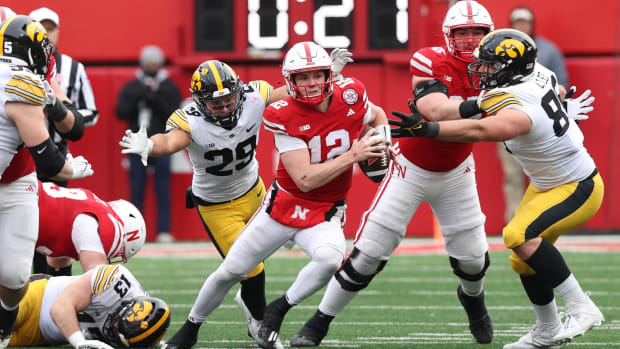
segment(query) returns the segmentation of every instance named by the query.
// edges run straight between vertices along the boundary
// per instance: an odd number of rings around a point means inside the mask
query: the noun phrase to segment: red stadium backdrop
[[[198,0],[156,1],[148,0],[66,1],[33,0],[29,1],[5,0],[4,5],[23,15],[41,6],[52,7],[60,16],[60,51],[85,63],[101,116],[97,125],[87,130],[83,140],[71,145],[72,153],[85,155],[93,164],[95,175],[87,179],[72,181],[70,185],[88,188],[106,200],[128,197],[128,176],[118,143],[126,126],[114,114],[116,98],[123,84],[133,77],[141,47],[147,44],[158,44],[167,54],[172,78],[187,98],[191,73],[198,64],[207,59],[220,59],[229,62],[245,82],[262,78],[277,87],[284,83],[280,74],[281,56],[293,42],[312,39],[326,47],[347,46],[354,54],[356,62],[345,67],[345,75],[356,76],[365,83],[371,100],[386,110],[406,110],[406,101],[411,92],[408,63],[411,53],[421,47],[442,44],[441,22],[450,2],[437,0],[344,0],[270,1],[248,0],[216,1]],[[620,229],[620,160],[620,141],[611,135],[620,127],[619,113],[620,29],[618,0],[599,0],[596,6],[584,6],[580,0],[546,1],[529,0],[505,1],[481,0],[495,20],[496,28],[507,27],[510,9],[518,5],[528,5],[537,17],[536,32],[555,42],[565,54],[571,84],[577,85],[581,91],[589,87],[596,97],[595,110],[582,125],[588,149],[597,163],[606,185],[606,194],[602,209],[585,227],[590,230],[605,231]],[[475,148],[479,192],[489,234],[501,234],[504,201],[501,188],[502,174],[494,143],[479,143]],[[191,169],[182,153],[175,157],[172,190],[172,233],[179,239],[207,239],[196,212],[184,208],[184,189],[191,184]],[[357,170],[349,197],[347,236],[353,237],[363,212],[368,207],[377,186]],[[263,130],[257,150],[263,180],[269,185],[277,160],[271,135]],[[430,208],[425,204],[417,212],[408,228],[408,236],[432,236],[436,228]],[[155,236],[155,199],[150,182],[145,209],[150,240]]]

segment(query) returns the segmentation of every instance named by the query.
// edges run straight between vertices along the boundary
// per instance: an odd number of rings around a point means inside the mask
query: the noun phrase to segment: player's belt
[[[196,204],[203,206],[209,206],[227,203],[233,202],[233,201],[237,200],[246,195],[251,191],[258,185],[261,176],[257,176],[257,178],[253,185],[250,188],[250,189],[245,192],[241,195],[232,199],[220,202],[212,202],[206,201],[192,194],[193,199]]]

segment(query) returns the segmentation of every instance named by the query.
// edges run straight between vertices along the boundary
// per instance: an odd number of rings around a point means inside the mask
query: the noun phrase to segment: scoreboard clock
[[[194,22],[186,24],[186,48],[182,55],[184,60],[194,62],[200,57],[210,56],[228,60],[280,59],[289,47],[300,41],[313,41],[327,49],[338,47],[344,47],[354,51],[356,59],[377,59],[388,53],[412,53],[413,41],[410,37],[412,18],[412,10],[409,4],[419,2],[414,0],[229,0],[193,0]]]

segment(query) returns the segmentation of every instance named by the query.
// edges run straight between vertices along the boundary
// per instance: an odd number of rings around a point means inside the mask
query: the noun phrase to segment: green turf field
[[[353,301],[334,321],[321,347],[330,348],[478,348],[468,330],[465,313],[456,296],[457,281],[451,272],[447,255],[399,255],[392,258],[382,273],[378,275],[370,286],[359,294]],[[569,265],[584,289],[592,291],[592,298],[606,316],[603,325],[574,340],[567,348],[620,348],[620,276],[620,253],[601,253],[563,252]],[[220,263],[219,258],[182,258],[169,257],[135,257],[127,265],[150,293],[167,301],[171,305],[172,323],[165,339],[169,338],[183,323],[204,280]],[[482,348],[499,348],[526,333],[536,319],[516,274],[509,268],[507,251],[491,252],[491,263],[486,280],[486,300],[495,328],[494,342]],[[233,301],[236,285],[221,305],[202,326],[197,348],[256,348],[254,342],[248,337],[244,316]],[[291,283],[302,266],[308,261],[307,257],[272,257],[266,264],[268,302],[282,295]],[[281,332],[283,343],[286,347],[292,336],[315,311],[323,292],[321,291],[290,311],[285,319]],[[563,304],[559,301],[559,309],[563,311]]]

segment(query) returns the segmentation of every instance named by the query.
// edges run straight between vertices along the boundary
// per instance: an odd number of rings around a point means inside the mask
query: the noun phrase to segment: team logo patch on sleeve
[[[346,104],[351,105],[355,104],[358,100],[359,99],[359,95],[357,91],[354,89],[351,88],[344,90],[342,94],[343,99]]]

